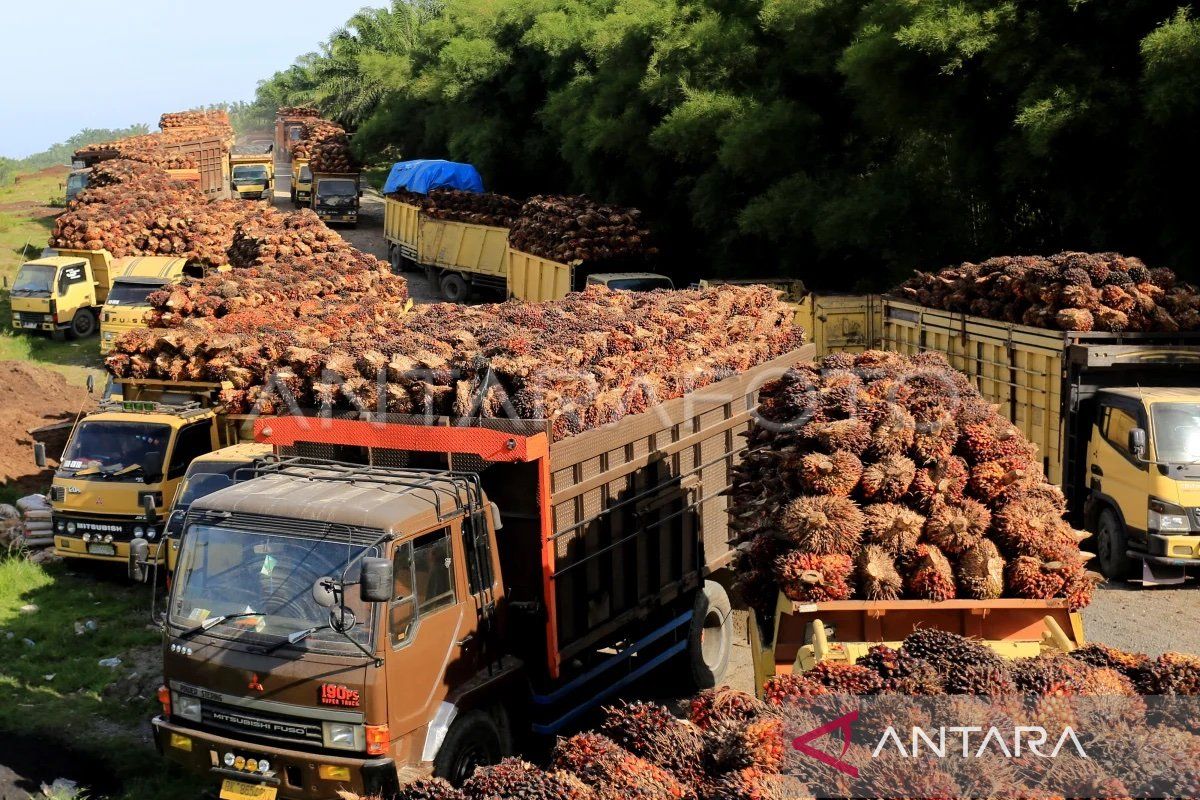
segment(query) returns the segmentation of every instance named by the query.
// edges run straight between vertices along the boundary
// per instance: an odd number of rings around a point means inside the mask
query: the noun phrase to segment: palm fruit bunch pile
[[[556,440],[604,425],[779,357],[803,344],[803,331],[793,324],[793,313],[770,288],[724,286],[692,291],[640,293],[614,291],[598,286],[545,304],[420,305],[405,313],[401,303],[404,284],[383,264],[350,250],[275,261],[268,270],[249,267],[151,296],[157,326],[119,338],[107,363],[114,375],[165,378],[174,374],[234,384],[225,398],[232,412],[273,408],[283,389],[301,406],[469,417],[512,417],[549,421]]]
[[[535,196],[526,201],[511,228],[509,242],[514,249],[566,264],[599,266],[608,263],[634,262],[655,254],[657,250],[649,244],[649,231],[642,227],[640,210],[598,204],[583,196]]]
[[[76,152],[76,157],[83,159],[96,158],[106,160],[117,158],[137,161],[164,169],[196,169],[199,165],[199,148],[189,146],[216,137],[226,141],[232,138],[233,131],[224,112],[209,114],[202,112],[178,112],[189,116],[193,123],[185,126],[173,124],[164,125],[162,132],[126,137],[117,140],[85,146]],[[163,115],[163,120],[174,119],[176,114]]]
[[[159,125],[160,129],[165,130],[173,128],[189,128],[219,126],[226,126],[230,124],[228,114],[223,108],[206,111],[201,110],[177,112],[168,112],[161,115]]]
[[[277,115],[281,117],[319,117],[319,112],[316,108],[309,106],[282,106],[277,109]]]
[[[358,163],[351,153],[348,135],[342,129],[337,130],[312,141],[310,167],[316,173],[350,173],[358,170]]]
[[[1060,490],[1047,481],[1036,458],[1035,447],[938,353],[909,357],[871,350],[857,355],[835,354],[812,364],[799,364],[761,390],[759,416],[748,434],[748,452],[736,471],[731,492],[730,522],[743,542],[739,585],[747,602],[765,612],[773,611],[778,590],[794,601],[927,599],[1064,598],[1073,610],[1088,605],[1099,576],[1084,567],[1088,557],[1078,546],[1086,536],[1064,521],[1065,501]]]
[[[289,140],[287,146],[293,157],[302,158],[315,158],[318,147],[321,143],[327,140],[337,140],[348,146],[345,130],[337,123],[318,117],[313,117],[304,122],[299,137],[294,140]],[[318,169],[317,165],[312,164],[313,171],[335,171]]]
[[[419,207],[430,218],[497,227],[511,227],[515,218],[520,214],[521,203],[505,195],[486,192],[479,193],[448,189],[433,189],[427,195],[401,189],[389,195],[402,202]]]
[[[1200,329],[1200,289],[1179,281],[1173,271],[1167,268],[1148,269],[1141,260],[1112,253],[1063,252],[1048,257],[1036,256],[996,257],[977,264],[968,262],[933,273],[919,272],[896,290],[898,295],[925,306],[1039,327],[1072,331],[1175,331]]]

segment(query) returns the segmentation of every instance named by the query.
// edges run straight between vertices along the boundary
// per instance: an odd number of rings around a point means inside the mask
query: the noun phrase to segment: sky
[[[313,50],[360,7],[389,5],[366,0],[192,0],[19,0],[4,5],[4,42],[0,52],[0,155],[20,158],[47,148],[84,128],[119,128],[143,121],[156,130],[159,114],[220,102],[253,99],[257,82],[290,65],[297,56]]]

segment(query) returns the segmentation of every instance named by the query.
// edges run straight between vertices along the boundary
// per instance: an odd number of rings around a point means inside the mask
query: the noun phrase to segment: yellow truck
[[[99,312],[109,295],[113,282],[137,262],[168,262],[176,259],[161,257],[148,258],[130,257],[115,259],[105,250],[77,250],[59,249],[55,255],[28,261],[21,266],[10,291],[13,329],[21,331],[48,332],[55,338],[85,338],[96,333],[99,326]]]
[[[941,352],[1039,448],[1047,477],[1064,488],[1073,522],[1094,532],[1098,567],[1108,578],[1121,579],[1140,567],[1142,585],[1181,583],[1188,568],[1200,565],[1200,334],[1068,332],[1049,330],[923,307],[906,300],[882,298],[883,348],[909,354],[932,350]]]
[[[293,206],[297,208],[306,207],[311,204],[313,183],[313,174],[307,158],[292,158],[291,184],[290,193]]]
[[[138,257],[130,260],[123,274],[114,280],[100,312],[100,353],[105,356],[112,348],[114,340],[127,331],[146,326],[150,308],[148,298],[151,293],[168,285],[182,281],[184,277],[201,277],[204,271],[201,267],[189,264],[185,258],[159,257]]]
[[[125,563],[130,540],[142,537],[151,543],[152,558],[158,559],[165,512],[171,507],[187,469],[196,458],[239,442],[241,419],[226,414],[218,401],[222,384],[130,379],[117,384],[121,398],[103,401],[97,410],[79,420],[72,431],[50,489],[56,555],[68,558]]]
[[[232,197],[236,199],[263,200],[270,204],[273,199],[274,177],[274,164],[273,155],[270,149],[264,151],[258,146],[241,146],[230,156],[231,172],[230,186]]]

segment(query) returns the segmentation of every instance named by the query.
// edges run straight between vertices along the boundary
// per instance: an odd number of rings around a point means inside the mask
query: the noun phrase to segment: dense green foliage
[[[278,105],[310,102],[354,129],[362,156],[449,157],[476,163],[493,189],[519,195],[567,189],[645,208],[676,276],[790,274],[833,288],[889,284],[910,270],[1001,253],[1116,249],[1194,275],[1200,253],[1195,227],[1200,156],[1194,137],[1200,117],[1200,20],[1179,3],[1146,0],[448,0],[421,0],[358,13],[315,52],[262,84],[256,104],[264,114]]]
[[[0,185],[7,185],[14,176],[58,165],[69,165],[75,151],[87,145],[150,132],[146,124],[136,124],[123,129],[84,129],[63,142],[54,144],[46,150],[21,159],[0,157]]]

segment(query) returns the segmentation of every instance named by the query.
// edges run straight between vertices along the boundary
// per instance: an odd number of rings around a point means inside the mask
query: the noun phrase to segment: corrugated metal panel
[[[405,250],[406,256],[415,260],[418,246],[419,210],[416,206],[398,201],[388,196],[385,200],[385,223],[384,230],[385,238],[390,242],[400,244]]]
[[[508,268],[508,229],[504,228],[432,219],[421,213],[418,218],[418,261],[422,264],[428,264],[464,272],[472,272],[500,276],[504,275]]]
[[[508,292],[511,297],[532,302],[539,302],[560,299],[572,290],[574,278],[574,267],[509,248],[507,252],[508,264]]]

